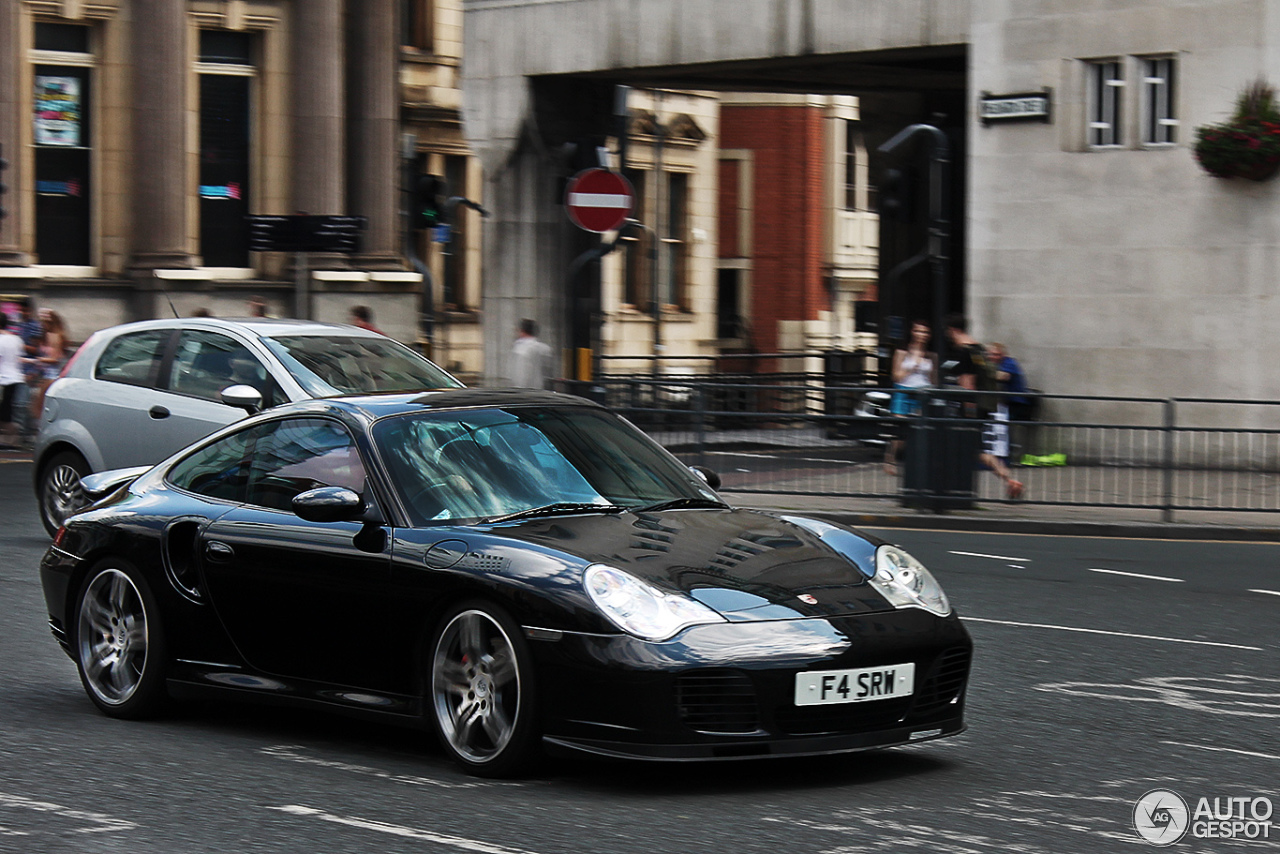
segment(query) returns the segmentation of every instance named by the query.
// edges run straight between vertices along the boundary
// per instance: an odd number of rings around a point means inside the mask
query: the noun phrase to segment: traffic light
[[[438,176],[427,174],[419,174],[415,188],[411,212],[413,227],[418,230],[431,229],[447,221],[445,206],[447,195],[447,183]]]
[[[3,220],[7,215],[7,211],[4,207],[4,196],[7,192],[8,188],[4,181],[4,173],[8,166],[8,161],[4,159],[2,147],[0,150],[0,220]]]
[[[877,189],[879,200],[879,211],[883,218],[906,222],[911,221],[914,217],[914,184],[910,172],[901,169],[889,168],[883,172],[883,177]]]

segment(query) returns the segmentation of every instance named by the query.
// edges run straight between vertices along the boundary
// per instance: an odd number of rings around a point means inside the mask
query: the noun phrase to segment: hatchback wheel
[[[445,617],[432,645],[429,697],[435,728],[447,752],[470,773],[485,776],[509,776],[526,767],[536,748],[535,691],[530,653],[518,626],[502,609],[485,602],[470,602],[453,609]]]
[[[42,469],[38,484],[39,509],[43,524],[50,536],[54,535],[67,517],[87,505],[87,500],[80,483],[81,478],[90,473],[89,466],[79,454],[73,451],[62,451],[54,456]]]
[[[146,582],[136,570],[122,563],[110,561],[99,566],[89,577],[81,589],[76,606],[74,648],[77,667],[83,684],[92,701],[107,715],[123,718],[142,718],[157,712],[165,698],[163,667],[165,645],[156,602]]]

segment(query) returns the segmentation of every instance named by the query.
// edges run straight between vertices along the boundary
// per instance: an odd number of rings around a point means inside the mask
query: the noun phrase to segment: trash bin
[[[934,397],[926,401],[923,415],[912,419],[907,434],[903,474],[902,504],[907,507],[937,512],[972,508],[976,496],[975,477],[982,440],[983,420],[959,417],[959,406],[956,402]]]

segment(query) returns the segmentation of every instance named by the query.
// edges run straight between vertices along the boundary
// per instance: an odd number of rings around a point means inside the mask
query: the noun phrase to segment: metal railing
[[[828,385],[815,381],[798,384],[724,382],[705,376],[609,377],[593,384],[595,397],[648,432],[685,462],[717,469],[728,492],[896,499],[906,504],[942,509],[1008,501],[1001,481],[978,464],[978,449],[991,420],[963,417],[984,394],[951,389],[914,392],[922,404],[920,416],[894,417],[887,411],[893,389]],[[1035,419],[1007,421],[1010,469],[1026,487],[1020,503],[1150,509],[1171,521],[1176,510],[1280,512],[1280,401],[1026,394]],[[894,472],[886,470],[886,449],[896,440],[904,451]]]

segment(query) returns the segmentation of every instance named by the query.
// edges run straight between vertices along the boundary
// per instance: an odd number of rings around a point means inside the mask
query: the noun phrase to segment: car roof
[[[189,317],[185,318],[165,318],[134,322],[108,328],[101,331],[112,335],[132,331],[179,328],[218,331],[235,331],[255,337],[300,336],[329,336],[340,335],[348,337],[386,337],[377,333],[351,325],[298,319]]]

